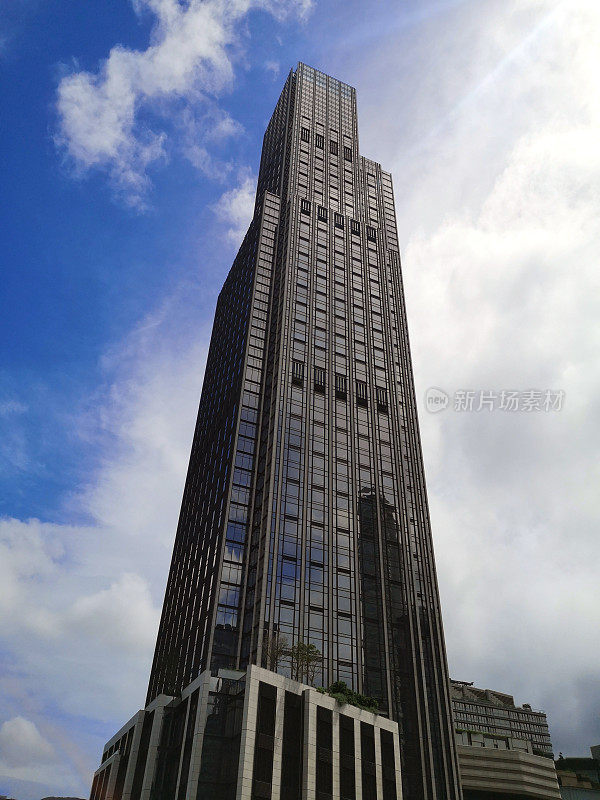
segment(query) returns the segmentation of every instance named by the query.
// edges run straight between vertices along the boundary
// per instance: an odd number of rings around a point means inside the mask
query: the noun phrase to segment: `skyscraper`
[[[446,660],[413,383],[391,176],[379,164],[359,155],[355,89],[301,63],[289,75],[265,133],[253,219],[219,297],[183,499],[146,703],[177,695],[204,671],[243,670],[254,664],[289,675],[290,666],[272,655],[281,642],[313,644],[322,656],[313,666],[313,683],[326,686],[337,680],[378,701],[380,713],[398,722],[404,800],[452,800],[460,796]]]

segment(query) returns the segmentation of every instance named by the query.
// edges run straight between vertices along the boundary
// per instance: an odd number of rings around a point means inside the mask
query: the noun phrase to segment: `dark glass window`
[[[346,375],[336,374],[335,379],[335,383],[336,395],[341,398],[346,398],[347,384]]]
[[[255,750],[253,780],[254,790],[257,795],[264,798],[271,798],[272,771],[273,765],[273,751],[257,746]]]
[[[334,223],[335,227],[343,229],[344,227],[344,218],[342,214],[336,212],[335,214],[334,212]]]
[[[261,681],[259,685],[257,716],[257,733],[274,737],[275,727],[276,687]]]
[[[315,144],[317,148],[323,149],[324,145],[324,138],[322,134],[317,133],[315,136]]]
[[[316,784],[317,796],[321,793],[330,797],[332,796],[333,773],[332,766],[332,712],[318,705],[317,710],[317,748],[316,771]]]
[[[322,206],[318,206],[317,215],[318,219],[323,221],[327,221],[328,216],[326,208]]]
[[[382,767],[383,789],[383,800],[397,800],[396,783],[394,745],[393,736],[391,731],[381,730],[381,753]]]
[[[339,764],[340,772],[340,796],[341,800],[353,800],[356,796],[355,767],[354,726],[354,721],[351,717],[341,714],[339,718],[339,744],[340,760]]]
[[[384,411],[387,410],[388,403],[387,398],[387,390],[381,387],[377,387],[376,391],[377,395],[378,410]]]
[[[302,696],[286,691],[284,702],[284,717],[282,747],[281,797],[292,799],[300,797],[301,792],[303,748],[303,703]]]
[[[351,233],[355,235],[360,235],[360,226],[359,222],[355,220],[351,220],[350,224],[351,228]]]
[[[331,154],[336,155],[338,155],[338,142],[334,140],[330,140],[330,150]]]
[[[347,161],[351,162],[352,160],[352,150],[349,146],[344,146],[344,159]]]
[[[307,127],[302,127],[301,130],[301,140],[306,142],[310,142],[310,131]]]
[[[367,239],[371,241],[376,241],[376,232],[374,227],[366,225],[367,235]]]
[[[306,214],[310,214],[311,209],[311,205],[310,201],[304,198],[302,198],[300,202],[300,209],[302,213]]]
[[[361,762],[362,794],[363,800],[377,800],[376,772],[375,763],[375,749],[374,730],[373,726],[367,723],[361,722],[360,725],[361,750]]]
[[[272,781],[276,702],[276,688],[261,681],[259,684],[256,733],[256,744],[254,756],[253,775],[253,788],[255,793],[262,797],[271,797],[270,785]]]

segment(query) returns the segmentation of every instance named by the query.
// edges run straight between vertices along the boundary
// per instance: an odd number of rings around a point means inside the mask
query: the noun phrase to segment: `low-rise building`
[[[479,731],[488,735],[531,741],[532,753],[553,758],[552,745],[546,715],[543,711],[534,711],[529,704],[517,706],[512,695],[488,689],[477,688],[471,683],[451,680],[452,710],[456,729]]]
[[[502,747],[492,747],[474,742],[468,745],[461,744],[459,738],[457,747],[464,800],[527,800],[560,800],[560,794],[553,760],[536,755],[520,746],[512,747],[516,740],[507,740]]]
[[[401,800],[400,755],[397,723],[376,713],[337,700],[317,690],[255,665],[242,672],[221,669],[216,677],[205,671],[177,697],[160,695],[137,714],[105,746],[101,764],[94,777],[90,800],[260,800],[280,800],[361,797],[365,800]]]
[[[560,800],[560,792],[552,755],[552,749],[545,713],[532,711],[530,706],[517,707],[512,696],[487,689],[479,689],[467,683],[452,680],[451,691],[458,756],[464,799],[470,800]]]
[[[592,758],[580,757],[569,757],[565,758],[561,755],[555,763],[559,782],[562,800],[600,800],[600,746],[590,747]]]

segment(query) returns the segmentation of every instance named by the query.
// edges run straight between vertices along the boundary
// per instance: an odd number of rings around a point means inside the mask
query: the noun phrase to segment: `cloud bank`
[[[238,184],[224,193],[214,207],[214,211],[218,219],[227,225],[227,237],[234,244],[240,245],[252,218],[254,208],[256,189],[256,179],[248,169],[240,172]]]
[[[600,562],[597,440],[600,435],[598,354],[600,345],[600,154],[600,103],[594,77],[600,69],[600,8],[594,2],[540,2],[467,3],[415,34],[404,53],[388,42],[370,64],[356,63],[359,103],[364,96],[368,111],[361,116],[362,141],[393,172],[403,249],[404,274],[424,452],[450,665],[452,676],[508,692],[547,711],[555,750],[582,755],[600,736],[600,619],[596,565]],[[565,406],[557,413],[426,412],[423,395],[432,385],[452,394],[458,390],[564,390]],[[431,36],[437,46],[427,59],[417,59],[419,91],[402,81],[383,83],[374,77],[384,71],[408,76],[412,59]],[[387,112],[392,108],[404,109],[397,118]]]
[[[69,525],[37,520],[0,519],[0,637],[3,643],[3,674],[0,680],[0,719],[6,720],[0,736],[0,774],[23,781],[36,781],[50,789],[85,795],[104,740],[140,707],[144,699],[181,497],[207,349],[209,328],[201,324],[190,337],[186,310],[177,299],[146,318],[127,339],[112,349],[104,359],[105,383],[98,391],[93,413],[79,420],[79,433],[104,453],[99,469],[68,500],[66,512],[87,518],[85,525]],[[24,765],[9,742],[18,731],[17,741],[33,740],[35,726],[54,747],[54,760],[38,758]],[[189,331],[184,342],[175,318]]]
[[[58,87],[57,108],[59,119],[58,141],[81,174],[95,167],[106,171],[120,197],[133,206],[143,207],[150,182],[149,169],[169,157],[168,133],[175,118],[181,148],[193,165],[212,178],[219,172],[208,149],[214,141],[238,133],[241,126],[216,104],[219,96],[233,86],[235,61],[241,46],[240,22],[253,10],[261,10],[282,19],[290,15],[305,17],[311,6],[311,0],[165,0],[133,0],[135,11],[141,16],[149,14],[155,19],[148,47],[140,52],[118,45],[112,48],[108,57],[95,72],[76,71],[62,78]]]

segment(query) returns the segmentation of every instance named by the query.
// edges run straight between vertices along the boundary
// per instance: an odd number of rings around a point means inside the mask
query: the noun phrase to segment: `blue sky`
[[[597,600],[598,528],[598,276],[600,201],[600,105],[593,79],[599,68],[600,10],[594,0],[457,0],[414,2],[194,0],[185,6],[174,0],[6,0],[0,12],[1,150],[3,157],[0,310],[0,791],[27,800],[50,794],[86,794],[103,742],[142,704],[170,556],[216,298],[249,217],[263,131],[289,68],[301,59],[358,87],[361,150],[393,172],[419,403],[430,385],[446,390],[561,389],[567,399],[561,412],[532,414],[420,412],[451,674],[510,694],[548,712],[556,751],[579,755],[600,739]]]

